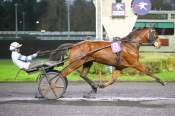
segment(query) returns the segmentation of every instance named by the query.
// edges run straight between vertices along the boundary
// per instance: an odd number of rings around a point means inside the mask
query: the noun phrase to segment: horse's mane
[[[146,29],[150,29],[145,27],[144,28],[136,29],[134,30],[125,37],[121,39],[124,40],[130,40],[134,38],[134,36],[138,36],[137,35],[141,30]]]

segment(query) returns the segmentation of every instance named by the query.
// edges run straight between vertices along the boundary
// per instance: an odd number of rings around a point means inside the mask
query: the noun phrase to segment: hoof
[[[45,98],[42,96],[33,96],[36,98]]]
[[[34,97],[35,98],[43,98],[45,97],[41,95],[36,93]]]
[[[167,84],[160,79],[158,78],[155,80],[158,82],[163,86],[165,86]]]
[[[165,82],[161,82],[161,85],[164,86],[168,83]]]
[[[105,85],[103,84],[99,84],[98,87],[101,88],[105,88]]]
[[[83,94],[83,98],[96,98],[96,92],[98,92],[93,90],[88,93],[84,95]]]
[[[96,95],[97,91],[97,87],[93,87],[92,89],[93,90],[89,92],[90,94],[93,93],[91,94],[95,93]]]

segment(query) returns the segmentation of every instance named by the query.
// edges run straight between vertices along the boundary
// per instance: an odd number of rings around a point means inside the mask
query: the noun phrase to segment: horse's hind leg
[[[161,79],[150,73],[148,71],[144,65],[141,64],[134,67],[134,68],[143,73],[151,77],[161,84],[161,85],[165,86],[165,84]]]
[[[63,77],[65,77],[78,68],[82,65],[84,64],[85,60],[81,59],[77,60],[71,63],[69,63],[69,65],[62,70],[61,73]]]
[[[92,62],[88,62],[84,64],[83,65],[83,66],[80,76],[91,86],[92,90],[93,91],[89,92],[89,94],[92,93],[96,93],[97,91],[97,85],[87,77],[87,75],[92,64]]]

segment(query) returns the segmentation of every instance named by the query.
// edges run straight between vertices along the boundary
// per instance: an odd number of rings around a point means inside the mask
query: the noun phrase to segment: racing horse
[[[139,62],[139,50],[140,46],[144,43],[148,43],[152,44],[155,48],[159,48],[161,45],[160,39],[156,32],[154,30],[147,28],[142,28],[144,29],[139,29],[130,33],[127,37],[121,39],[121,49],[120,55],[116,55],[116,54],[112,52],[111,46],[112,42],[108,41],[100,41],[86,40],[72,45],[70,49],[68,50],[70,51],[68,57],[68,64],[61,72],[61,76],[65,77],[75,70],[81,66],[83,66],[82,71],[81,69],[80,77],[81,77],[90,85],[92,89],[89,93],[96,93],[98,88],[104,88],[108,86],[113,84],[120,75],[123,69],[128,68],[133,68],[151,77],[164,86],[164,82],[158,78],[158,77],[153,74],[149,72],[145,66]],[[95,83],[87,77],[88,72],[94,61],[95,62],[96,62],[111,66],[115,67],[114,68],[112,72],[112,78],[108,81],[104,83],[100,84]],[[120,57],[119,63],[117,63],[117,57]]]

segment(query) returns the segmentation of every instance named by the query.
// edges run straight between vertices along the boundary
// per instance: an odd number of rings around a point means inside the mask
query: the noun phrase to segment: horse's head
[[[151,44],[155,46],[153,47],[159,48],[161,45],[160,39],[155,30],[151,29],[150,28],[147,36],[148,40],[148,43],[152,43]]]
[[[149,43],[153,45],[154,47],[159,48],[161,45],[160,39],[155,30],[149,28],[145,28],[138,31],[139,38],[140,37],[141,38],[143,43]]]

